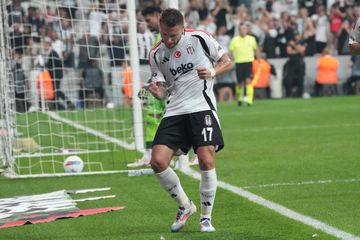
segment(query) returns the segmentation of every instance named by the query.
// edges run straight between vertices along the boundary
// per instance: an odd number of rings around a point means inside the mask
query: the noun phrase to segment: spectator
[[[349,48],[351,53],[354,54],[359,55],[360,53],[360,17],[358,17],[356,21],[353,24],[353,26],[350,34],[349,41]]]
[[[14,23],[13,26],[13,31],[14,32],[10,33],[10,42],[11,46],[15,53],[22,55],[26,46],[27,38],[24,34],[23,31],[24,30],[23,26],[17,23]]]
[[[88,67],[83,70],[83,75],[82,73],[83,81],[83,82],[81,87],[82,91],[80,95],[80,100],[83,96],[82,102],[84,107],[90,107],[103,106],[104,100],[104,91],[103,87],[104,81],[103,71],[97,66],[97,61],[95,60],[90,60]]]
[[[337,49],[338,55],[348,55],[350,52],[349,48],[348,41],[351,31],[351,24],[348,19],[344,19],[344,20],[342,23],[341,27],[337,33],[338,45]]]
[[[75,58],[73,49],[73,45],[75,40],[72,27],[71,25],[71,21],[68,19],[62,19],[61,22],[61,33],[60,31],[61,37],[62,42],[63,40],[64,46],[63,56],[64,60],[64,66],[70,68],[76,67],[75,66]]]
[[[144,84],[150,77],[148,63],[148,55],[150,50],[155,43],[155,37],[146,27],[146,25],[144,21],[142,21],[137,23],[138,32],[137,33],[137,38],[139,55],[140,67],[139,71],[140,75],[140,79]]]
[[[316,52],[318,53],[322,53],[326,46],[328,41],[329,29],[330,24],[329,23],[328,18],[325,11],[325,6],[320,4],[317,8],[316,12],[318,12],[316,14],[312,16],[316,30],[315,36]]]
[[[297,15],[295,14],[291,14],[289,18],[289,23],[287,29],[285,31],[285,36],[287,40],[287,42],[292,39],[294,39],[295,36],[299,35],[301,40],[301,35],[298,29],[297,19]]]
[[[286,10],[290,13],[293,14],[297,13],[299,9],[298,2],[300,0],[285,0],[284,2],[283,0],[283,5]],[[311,15],[313,13],[312,11]],[[307,11],[308,13],[308,10]]]
[[[197,9],[196,9],[199,15],[199,19],[201,20],[202,19],[206,19],[210,13],[209,8],[210,1],[208,0],[196,0],[198,1],[198,5]]]
[[[351,75],[349,79],[344,83],[344,92],[347,94],[360,94],[360,55],[356,55],[352,56],[349,62],[349,66],[351,69]]]
[[[117,68],[106,69],[108,63],[116,67],[121,67],[126,56],[127,13],[126,6],[120,6],[114,1],[101,1],[102,10],[96,7],[87,15],[83,14],[77,14],[81,21],[72,21],[74,14],[70,19],[69,8],[80,1],[73,0],[59,0],[59,4],[39,8],[27,1],[14,0],[7,5],[9,26],[11,31],[9,38],[13,53],[22,55],[22,66],[25,73],[33,70],[34,65],[33,56],[40,54],[41,48],[40,44],[46,35],[52,38],[54,43],[52,49],[56,50],[59,57],[63,62],[64,67],[74,67],[74,61],[78,62],[77,66],[83,69],[88,67],[89,59],[103,59],[98,64],[104,67],[104,72],[110,72],[109,75],[104,75],[104,82],[110,76],[113,81],[121,82],[118,86],[122,85],[122,72],[115,69]],[[226,24],[228,29],[235,25],[236,27],[221,37],[231,37],[234,31],[237,37],[239,23],[246,23],[249,27],[249,34],[254,34],[259,47],[267,54],[268,58],[279,57],[287,57],[287,44],[296,34],[301,33],[302,39],[306,44],[305,56],[313,55],[313,36],[315,39],[316,53],[321,53],[328,43],[331,48],[334,41],[330,36],[330,30],[335,30],[341,24],[334,36],[337,42],[334,54],[344,55],[350,53],[346,42],[351,29],[350,23],[355,20],[355,12],[354,1],[297,0],[284,0],[280,1],[268,0],[257,1],[256,6],[257,10],[252,21],[250,13],[253,13],[253,9],[248,9],[244,1],[208,0],[189,0],[187,6],[189,6],[188,15],[190,22],[190,27],[204,29],[214,34],[214,22],[218,27]],[[150,36],[143,26],[139,26],[139,51],[142,64],[146,62],[145,56],[148,49]],[[91,31],[92,37],[74,33],[79,29]],[[326,3],[331,7],[331,13],[332,22],[331,27],[326,12]],[[84,10],[91,8],[92,3],[83,2],[79,7]],[[156,27],[160,10],[160,4],[155,7],[159,9],[153,18]],[[200,16],[209,16],[198,28]],[[351,48],[355,48],[354,38],[350,36]],[[298,1],[299,16],[294,15]],[[309,21],[309,16],[311,17],[314,33],[311,29]],[[223,77],[219,77],[217,85],[223,81]],[[234,6],[231,10],[228,6],[230,2]],[[29,6],[25,12],[23,6]],[[89,24],[89,30],[83,26]],[[311,15],[316,7],[316,14]],[[106,57],[110,54],[111,61]],[[144,82],[147,77],[141,78]],[[232,10],[235,15],[230,15]],[[113,34],[118,36],[113,39]],[[117,70],[118,75],[113,75]],[[111,80],[108,85],[113,85]],[[116,95],[117,99],[123,98]],[[155,28],[150,30],[157,32]],[[106,50],[100,49],[105,46]],[[112,96],[109,91],[108,97]],[[121,92],[120,89],[114,92]],[[156,36],[159,41],[159,35]]]
[[[44,41],[44,48],[47,52],[47,58],[48,60],[46,64],[46,68],[50,73],[50,75],[53,81],[53,84],[55,96],[55,109],[58,110],[62,110],[68,108],[73,109],[74,107],[73,103],[69,100],[68,99],[62,91],[61,88],[61,81],[63,77],[63,63],[57,52],[52,47],[52,42],[50,38],[46,37]],[[61,99],[66,102],[66,106],[65,106],[60,102],[60,98]]]
[[[8,18],[8,22],[9,26],[11,26],[16,23],[19,24],[24,24],[25,22],[24,20],[25,16],[25,12],[22,6],[21,5],[21,0],[13,0],[11,4],[6,7],[9,14]]]
[[[148,62],[148,55],[150,50],[153,45],[154,41],[154,37],[152,33],[147,29],[145,23],[143,22],[138,22],[137,25],[137,37],[139,54],[140,64],[144,65],[146,64],[147,66]]]
[[[254,35],[258,37],[259,41],[259,44],[263,45],[263,44],[268,33],[269,22],[274,20],[270,13],[266,10],[262,8],[259,8],[256,17],[255,15],[256,21],[255,20],[256,30],[255,28],[251,31]],[[273,28],[275,28],[274,21],[273,23]]]
[[[219,101],[227,101],[231,102],[234,98],[236,81],[234,77],[234,71],[231,71],[216,77],[216,83],[214,86],[214,90],[216,94],[218,102]],[[227,54],[228,52],[228,47],[230,44],[231,39],[229,35],[226,34],[227,30],[226,26],[219,26],[217,33],[215,38]]]
[[[241,6],[236,7],[235,15],[234,13],[231,17],[231,21],[233,24],[233,28],[231,31],[231,35],[234,36],[238,36],[239,34],[239,27],[241,23],[245,23],[249,17],[248,10],[245,5],[241,5]]]
[[[252,9],[252,4],[253,0],[232,0],[230,5],[234,7],[235,8],[241,6],[243,6],[250,10]]]
[[[46,9],[44,14],[43,12],[43,16],[45,20],[46,25],[48,26],[52,26],[56,21],[58,14],[56,10],[57,9],[50,6],[46,6]]]
[[[34,42],[39,43],[40,43],[41,39],[41,38],[44,34],[45,28],[45,21],[41,14],[39,9],[34,7],[29,7],[28,10],[29,15],[28,18],[28,22],[31,26],[31,34],[33,37]]]
[[[296,11],[288,11],[290,10],[286,8],[285,1],[274,1],[276,0],[272,1],[271,7],[273,16],[277,18],[280,18],[283,12],[287,12],[289,16],[290,14],[292,15],[298,12]]]
[[[88,18],[89,19],[90,35],[92,37],[99,38],[101,34],[102,23],[107,21],[107,15],[103,12],[99,10],[96,6],[93,6]]]
[[[122,35],[118,34],[114,34],[113,36],[113,40],[109,43],[109,47],[108,49],[111,62],[111,66],[116,67],[122,66],[125,58],[125,45],[124,40]]]
[[[61,0],[62,7],[63,9],[66,13],[67,18],[71,19],[75,19],[76,18],[77,4],[76,0]]]
[[[264,24],[260,22],[262,21],[257,21],[255,22],[253,21],[251,16],[249,14],[248,18],[245,23],[248,25],[249,29],[249,34],[255,37],[258,44],[261,45],[263,44],[265,37],[265,31],[264,33],[263,28],[262,25]]]
[[[326,0],[299,0],[299,6],[302,8],[306,8],[310,16],[314,14],[315,14],[316,10],[319,5],[326,5]]]
[[[199,14],[197,10],[200,6],[198,5],[198,1],[196,0],[189,0],[188,7],[188,8],[185,15],[187,27],[195,29],[198,25],[200,20],[200,18]],[[144,16],[144,13],[143,14]]]
[[[344,19],[348,20],[351,24],[352,23],[356,20],[357,16],[356,14],[355,7],[352,5],[347,5],[345,8],[345,15]]]
[[[100,55],[100,44],[102,39],[100,38],[104,37],[104,34],[102,34],[102,29],[108,18],[107,14],[102,11],[100,11],[98,7],[94,5],[90,13],[88,18],[89,22],[89,26],[90,32],[89,40],[91,44],[92,52],[96,54],[96,56],[90,56],[90,59],[94,58],[92,57],[98,58]]]
[[[325,48],[322,53],[318,60],[317,69],[317,78],[315,84],[314,95],[316,96],[329,95],[337,95],[337,91],[338,79],[337,72],[339,64],[339,62],[335,57],[331,56],[330,51],[329,49]]]
[[[57,33],[53,30],[51,29],[49,33],[49,36],[51,40],[52,44],[52,48],[57,54],[60,60],[63,61],[63,54],[66,49],[66,47],[64,43],[60,38],[59,40]]]
[[[277,29],[277,45],[279,48],[279,56],[282,57],[287,57],[287,53],[286,49],[287,47],[287,43],[290,38],[288,29],[289,27],[290,15],[287,13],[289,12],[282,12],[281,15],[278,28]]]
[[[82,39],[81,37],[78,41],[79,48],[78,63],[78,68],[80,69],[84,69],[88,67],[88,64],[90,56],[96,56],[96,54],[91,52],[91,50],[95,49],[87,45],[92,43],[88,41],[90,41],[89,38],[89,33],[85,31],[83,34]]]
[[[276,43],[278,33],[276,29],[275,22],[273,19],[270,19],[264,29],[265,37],[263,44],[263,48],[262,49],[264,53],[269,57],[267,58],[275,58],[277,55],[276,49],[277,47],[277,41]]]
[[[330,29],[331,35],[332,49],[336,49],[337,51],[338,45],[337,34],[341,27],[343,19],[345,15],[345,14],[340,11],[340,7],[339,3],[335,3],[331,6],[330,13],[330,17],[329,15],[330,23]]]
[[[15,54],[14,57],[15,58],[13,64],[12,68],[14,80],[15,90],[15,101],[16,111],[19,112],[24,112],[28,110],[28,102],[27,102],[25,94],[28,88],[26,80],[24,71],[22,67],[21,61],[21,57],[19,54]]]
[[[200,21],[199,24],[196,29],[198,30],[202,30],[208,33],[213,36],[215,35],[217,28],[213,18],[211,15],[207,15],[205,19],[201,19],[200,17]]]
[[[285,88],[285,97],[301,97],[303,93],[303,88],[305,72],[305,64],[304,60],[305,48],[304,44],[299,40],[301,36],[297,35],[296,37],[288,42],[287,49],[287,53],[289,57],[288,61],[285,63],[283,71],[283,84]]]
[[[305,56],[312,56],[316,53],[315,38],[316,31],[312,21],[311,20],[308,16],[308,12],[307,8],[302,7],[304,8],[300,8],[299,13],[299,17],[297,20],[297,25],[298,31],[301,36],[302,40],[305,42],[306,46]]]
[[[219,26],[228,26],[228,21],[230,13],[231,15],[232,10],[230,6],[229,5],[227,0],[215,0],[216,4],[214,8],[211,11],[211,15],[214,17],[215,21],[216,27],[219,28]]]

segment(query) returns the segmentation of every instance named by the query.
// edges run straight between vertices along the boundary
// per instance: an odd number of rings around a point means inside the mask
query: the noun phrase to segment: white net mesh
[[[1,16],[5,34],[4,44],[0,46],[5,59],[1,60],[1,65],[8,73],[1,83],[2,89],[1,100],[10,100],[2,108],[1,136],[5,157],[12,171],[17,174],[47,174],[63,172],[62,162],[69,155],[79,155],[85,163],[84,171],[100,171],[124,169],[127,163],[133,161],[140,153],[136,152],[134,142],[131,74],[139,72],[141,81],[145,82],[149,76],[149,68],[146,62],[148,52],[152,45],[154,37],[146,28],[144,23],[139,21],[137,37],[140,62],[140,69],[133,70],[129,65],[128,11],[123,1],[117,0],[101,2],[93,1],[60,1],[34,0],[3,2]]]

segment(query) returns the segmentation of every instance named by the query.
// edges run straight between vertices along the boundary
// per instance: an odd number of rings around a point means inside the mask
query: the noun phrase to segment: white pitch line
[[[241,187],[244,189],[259,188],[265,188],[281,186],[285,186],[304,185],[308,185],[323,184],[342,183],[360,182],[360,179],[340,179],[338,180],[318,180],[314,181],[296,182],[291,182],[277,183],[265,184],[255,185],[245,186]]]
[[[218,186],[224,189],[234,193],[247,199],[252,202],[256,203],[265,207],[271,209],[280,214],[296,221],[300,222],[304,224],[320,230],[328,234],[339,238],[345,240],[360,240],[360,237],[351,234],[343,231],[339,229],[305,215],[296,212],[283,206],[270,201],[243,189],[221,181],[218,181]],[[67,119],[65,119],[54,113],[48,112],[48,115],[58,120],[71,125],[75,127],[94,134],[95,135],[101,137],[117,144],[126,148],[131,148],[132,146],[117,139],[112,138],[105,134],[100,133],[92,129],[87,128],[79,124],[73,122]],[[185,174],[198,180],[202,179],[201,178],[201,174],[197,172],[190,168],[182,170]]]
[[[102,133],[98,131],[84,126],[68,119],[64,118],[60,116],[54,112],[47,111],[46,114],[52,118],[56,120],[67,124],[73,127],[84,131],[93,135],[104,139],[108,141],[116,144],[127,149],[134,150],[135,150],[135,146],[134,143],[130,144],[127,143],[118,139],[109,136],[109,135]]]
[[[292,130],[309,129],[329,128],[349,127],[359,127],[360,125],[360,123],[346,123],[344,124],[338,124],[320,125],[316,125],[296,126],[288,126],[282,127],[284,126],[275,127],[277,126],[271,127],[254,128],[250,128],[240,129],[242,128],[232,129],[228,131],[235,132],[253,132],[272,131]],[[222,130],[225,131],[227,130]]]
[[[265,199],[257,195],[247,191],[242,188],[231,185],[222,181],[218,181],[218,187],[225,189],[247,199],[252,202],[256,203],[267,208],[271,209],[276,212],[291,219],[320,230],[328,234],[343,240],[360,240],[360,237],[354,235],[350,233],[346,232],[334,227],[315,219],[310,217],[294,211],[281,205]],[[183,173],[195,179],[200,180],[202,176],[198,172],[190,168],[181,170]]]

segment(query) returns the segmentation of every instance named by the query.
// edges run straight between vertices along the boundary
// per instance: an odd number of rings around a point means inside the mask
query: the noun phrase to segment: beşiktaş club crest
[[[210,115],[205,115],[204,119],[205,125],[210,126],[212,125],[212,120]]]
[[[181,52],[179,51],[175,51],[174,56],[176,58],[180,58],[181,56]]]
[[[186,49],[188,54],[193,55],[195,51],[193,46],[188,46]]]

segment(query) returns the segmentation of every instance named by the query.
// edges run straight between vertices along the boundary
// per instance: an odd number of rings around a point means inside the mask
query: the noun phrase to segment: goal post
[[[8,80],[11,76],[10,75],[9,68],[10,62],[8,57],[9,53],[8,43],[8,39],[5,38],[6,34],[6,5],[4,0],[0,7],[0,22],[1,20],[0,29],[0,110],[2,114],[0,121],[0,132],[1,162],[2,166],[12,170],[14,165],[14,158],[12,155],[12,145],[13,131],[12,131],[14,122],[12,109],[13,105],[11,101],[12,100],[11,96],[13,93],[11,86]]]
[[[145,55],[139,56],[139,49],[150,50],[149,46],[141,46],[147,42],[140,41],[139,25],[145,24],[137,21],[135,1],[127,0],[124,6],[120,0],[99,3],[95,1],[77,1],[78,5],[66,5],[66,1],[45,0],[20,1],[20,5],[14,5],[14,1],[0,0],[0,75],[0,131],[1,163],[5,165],[8,177],[63,176],[63,162],[69,155],[78,155],[84,162],[84,174],[127,172],[126,164],[140,157],[144,149],[143,123],[141,102],[137,97],[137,93],[150,74],[149,65],[139,65],[139,60],[146,60]]]
[[[132,77],[132,90],[134,122],[135,144],[138,151],[144,149],[143,125],[141,109],[141,102],[137,95],[141,87],[140,84],[140,76],[138,71],[134,71]],[[137,39],[137,31],[136,12],[135,1],[131,0],[127,0],[127,7],[129,14],[129,36],[130,54],[130,58],[131,66],[135,69],[140,69],[139,63],[139,59]]]

